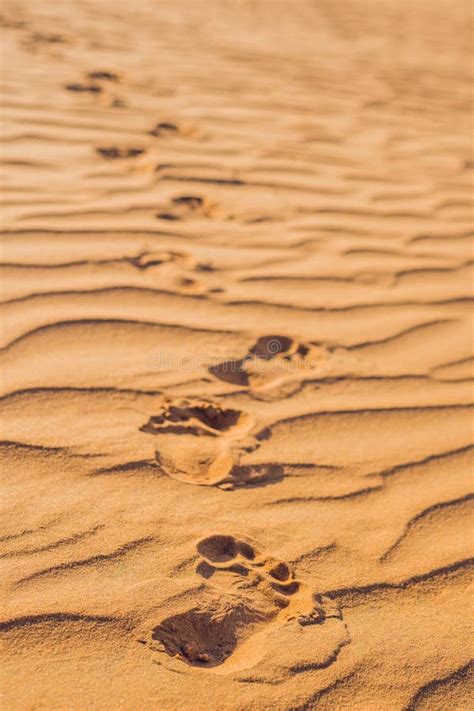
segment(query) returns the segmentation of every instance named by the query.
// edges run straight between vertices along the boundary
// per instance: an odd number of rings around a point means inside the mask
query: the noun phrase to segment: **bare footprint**
[[[128,258],[128,262],[141,271],[156,272],[157,282],[160,289],[166,289],[185,294],[202,295],[212,296],[217,291],[213,286],[213,281],[200,274],[206,272],[206,265],[200,263],[189,254],[170,251],[158,251],[154,252],[145,252],[133,257]]]
[[[148,251],[140,254],[135,257],[130,257],[130,262],[136,267],[141,270],[145,270],[164,265],[176,265],[180,267],[193,268],[196,266],[194,261],[190,256],[180,252],[168,251],[156,251],[148,252]]]
[[[163,120],[156,123],[147,133],[153,137],[162,139],[181,138],[201,138],[201,133],[193,124],[186,121],[180,123],[170,120]]]
[[[68,91],[79,93],[88,93],[96,96],[96,101],[104,107],[109,107],[118,108],[126,106],[125,100],[109,91],[110,84],[113,83],[117,84],[120,80],[119,75],[114,72],[102,70],[98,70],[85,73],[82,81],[68,83],[63,87]],[[106,157],[131,157],[129,156],[111,155]]]
[[[298,635],[298,629],[313,625],[323,626],[330,619],[336,619],[345,631],[339,630],[339,638],[346,638],[345,626],[342,622],[342,615],[334,602],[314,593],[308,585],[296,579],[289,565],[270,557],[264,556],[248,541],[225,533],[204,537],[196,546],[199,557],[196,572],[204,581],[202,601],[194,607],[167,616],[154,626],[146,641],[151,649],[166,654],[174,662],[207,669],[223,666],[219,673],[228,673],[257,666],[274,653],[268,640]]]
[[[73,82],[66,84],[64,88],[68,91],[80,93],[90,93],[97,94],[103,91],[102,87],[98,84],[93,82],[85,83]]]
[[[286,336],[278,335],[261,336],[243,358],[225,362],[210,367],[209,372],[216,377],[226,382],[245,387],[256,397],[262,399],[272,399],[286,397],[298,390],[303,379],[315,371],[321,364],[325,354],[323,349],[299,342]]]
[[[235,438],[237,433],[243,429],[248,432],[250,417],[237,410],[229,409],[223,409],[219,406],[205,400],[197,401],[183,400],[176,403],[171,403],[163,409],[160,414],[152,417],[146,427],[154,433],[166,431],[177,433],[191,433],[195,435],[215,435],[225,433]]]
[[[238,462],[242,451],[249,451],[257,446],[256,442],[248,436],[255,423],[249,415],[238,410],[221,408],[218,404],[203,400],[189,400],[167,401],[160,412],[141,427],[141,431],[154,435],[159,435],[158,447],[156,457],[158,463],[165,473],[178,480],[201,485],[215,485],[227,481]]]
[[[215,206],[205,198],[197,195],[185,195],[172,198],[169,204],[155,214],[158,219],[175,221],[176,220],[182,220],[191,217],[203,217],[208,218],[213,215]]]
[[[96,152],[104,158],[111,160],[112,159],[126,159],[133,158],[137,157],[145,152],[145,148],[129,147],[124,147],[110,146],[108,147],[96,147]]]
[[[163,121],[157,123],[149,132],[150,135],[157,137],[169,136],[175,134],[179,134],[179,126],[172,122]]]
[[[118,74],[108,71],[103,71],[99,70],[97,71],[92,71],[87,74],[87,78],[93,81],[102,81],[119,82],[120,78]]]

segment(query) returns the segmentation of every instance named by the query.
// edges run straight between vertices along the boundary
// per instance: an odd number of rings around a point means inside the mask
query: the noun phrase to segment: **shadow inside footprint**
[[[144,270],[165,264],[180,263],[184,264],[188,261],[186,255],[178,252],[166,251],[162,252],[145,252],[140,254],[135,257],[130,257],[129,259],[130,263],[140,270]]]
[[[154,127],[154,128],[149,131],[149,134],[155,137],[158,137],[175,134],[180,130],[177,125],[171,122],[163,122],[158,122]]]
[[[119,82],[119,75],[115,73],[108,71],[92,71],[87,74],[87,77],[92,80],[99,81],[106,81]]]
[[[179,406],[171,405],[159,415],[152,416],[146,424],[142,426],[141,430],[150,434],[171,433],[180,434],[184,433],[198,435],[202,434],[213,435],[230,430],[238,424],[242,416],[242,412],[231,409],[222,409],[207,403],[199,405]]]
[[[268,360],[273,358],[278,355],[289,352],[293,344],[293,340],[285,336],[264,336],[259,338],[255,344],[250,348],[249,353],[254,355],[259,358]]]
[[[244,386],[248,386],[249,382],[249,377],[244,368],[245,363],[245,359],[241,359],[239,360],[231,360],[209,367],[209,372],[220,380],[236,385]]]
[[[272,583],[272,588],[276,591],[283,595],[292,595],[299,591],[300,586],[299,582],[293,580],[286,583],[276,584],[278,583]]]
[[[279,581],[285,581],[289,579],[291,575],[291,572],[289,567],[286,563],[282,562],[278,562],[268,571],[269,575]]]
[[[204,539],[197,544],[198,553],[208,560],[215,563],[225,562],[230,561],[236,558],[238,554],[238,546],[237,542],[232,536],[220,535],[216,535]]]
[[[207,199],[197,195],[183,195],[172,198],[168,204],[159,212],[155,214],[158,219],[169,220],[182,220],[192,216],[197,217],[210,217],[214,207]]]
[[[212,667],[220,664],[231,655],[237,645],[236,628],[243,623],[248,615],[242,607],[233,608],[218,604],[213,607],[201,609],[198,608],[167,618],[152,631],[152,640],[163,645],[165,652],[172,657],[177,656],[183,661],[193,665]]]
[[[200,555],[208,561],[212,563],[225,563],[237,560],[238,556],[242,556],[248,560],[254,560],[256,554],[254,548],[249,544],[230,535],[224,535],[216,534],[202,539],[197,545],[197,550]]]
[[[112,146],[110,147],[97,147],[96,152],[103,157],[110,160],[115,159],[125,159],[137,157],[145,152],[145,149],[141,148],[131,147],[121,148]]]
[[[172,199],[172,202],[177,205],[185,205],[192,209],[196,209],[204,205],[204,199],[199,196],[179,196]]]
[[[70,83],[65,85],[65,89],[72,92],[83,93],[101,93],[103,90],[101,86],[97,84],[91,83],[87,84],[75,83]]]

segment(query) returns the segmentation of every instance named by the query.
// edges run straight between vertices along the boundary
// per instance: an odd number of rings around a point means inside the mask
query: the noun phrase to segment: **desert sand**
[[[1,448],[5,510],[0,528],[2,573],[2,710],[210,711],[463,711],[472,708],[472,364],[472,32],[470,3],[464,0],[117,0],[4,0],[1,7],[2,69]]]

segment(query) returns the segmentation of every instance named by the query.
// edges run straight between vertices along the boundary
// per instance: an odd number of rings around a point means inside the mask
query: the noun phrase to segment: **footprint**
[[[237,410],[229,409],[223,409],[211,402],[182,400],[177,404],[170,403],[160,414],[152,417],[147,425],[142,428],[155,433],[166,431],[180,434],[184,432],[198,436],[203,435],[216,435],[224,433],[235,435],[235,431],[243,428],[248,430],[250,417]]]
[[[160,289],[168,289],[180,294],[207,295],[211,297],[217,293],[221,293],[220,289],[213,287],[214,279],[197,274],[201,271],[204,275],[207,270],[207,265],[199,262],[192,256],[185,253],[170,251],[157,251],[155,252],[144,252],[136,256],[127,258],[128,262],[141,271],[155,272],[157,283]]]
[[[87,78],[94,81],[104,81],[119,82],[120,78],[118,74],[108,71],[93,71],[86,74]]]
[[[158,122],[149,132],[150,135],[157,137],[169,136],[174,134],[178,134],[180,130],[177,124],[170,122],[162,121],[164,122]]]
[[[104,89],[100,82],[119,82],[119,75],[113,72],[99,70],[89,72],[84,75],[86,81],[82,82],[72,82],[65,85],[65,89],[69,91],[81,93],[91,93],[98,94],[102,93]]]
[[[22,44],[27,50],[36,51],[44,46],[48,46],[65,44],[69,41],[64,36],[54,33],[32,32],[23,39]]]
[[[140,428],[142,432],[153,435],[159,435],[158,447],[156,457],[158,463],[165,473],[178,480],[199,485],[232,484],[234,470],[236,477],[235,481],[245,481],[245,476],[238,465],[241,453],[257,448],[258,442],[248,435],[254,426],[254,421],[249,415],[238,410],[221,408],[218,404],[203,400],[188,400],[166,401],[159,414],[153,416]]]
[[[103,90],[101,86],[95,83],[70,83],[66,84],[64,88],[69,91],[81,93],[92,93],[97,94],[102,92]]]
[[[342,622],[342,614],[334,602],[313,592],[310,586],[297,579],[288,564],[261,554],[250,541],[227,534],[218,534],[202,538],[197,545],[198,560],[196,572],[203,580],[202,600],[195,606],[165,617],[153,627],[145,641],[151,649],[168,656],[174,664],[184,664],[207,669],[224,665],[222,673],[255,667],[273,654],[269,640],[299,636],[302,628],[312,625],[322,626],[330,620],[337,620],[344,629],[342,637],[346,636],[345,626]]]
[[[140,270],[152,269],[154,267],[166,265],[170,266],[174,266],[178,269],[183,270],[199,270],[200,266],[193,257],[186,253],[164,250],[162,251],[149,251],[143,252],[133,257],[129,258],[130,263]]]
[[[107,159],[127,159],[137,157],[145,152],[145,148],[129,147],[124,147],[122,148],[114,146],[108,147],[98,147],[95,149],[98,154]]]
[[[204,609],[196,608],[167,618],[153,630],[151,637],[153,643],[152,648],[157,651],[165,651],[169,656],[178,658],[192,665],[211,667],[221,664],[234,650],[237,644],[237,630],[244,624],[250,624],[259,618],[243,604],[232,605],[229,601],[222,599],[212,602]]]
[[[214,211],[215,206],[205,198],[195,195],[185,195],[176,197],[171,199],[170,203],[157,213],[156,218],[164,220],[182,220],[191,217],[211,217]]]
[[[323,349],[299,342],[286,336],[279,335],[261,336],[243,358],[224,362],[210,367],[209,372],[220,380],[248,388],[254,397],[261,399],[270,399],[286,397],[297,391],[305,377],[312,373],[323,361],[325,354]]]

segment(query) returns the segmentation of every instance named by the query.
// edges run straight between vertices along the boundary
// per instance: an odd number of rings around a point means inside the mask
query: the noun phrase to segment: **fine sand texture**
[[[473,707],[472,622],[473,289],[472,10],[468,0],[3,0],[1,7],[2,180],[0,345],[1,457],[5,511],[1,525],[1,711],[467,711]]]

